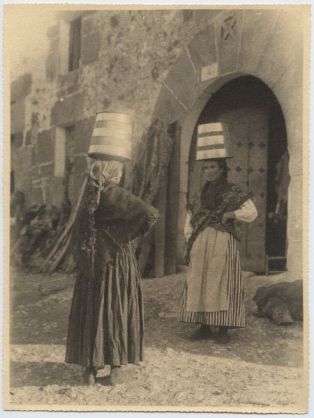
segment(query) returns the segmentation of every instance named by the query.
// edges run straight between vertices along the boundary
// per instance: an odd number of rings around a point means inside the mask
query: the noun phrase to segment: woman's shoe
[[[199,329],[198,329],[192,334],[190,338],[193,340],[205,340],[213,338],[213,334],[211,330],[210,326],[202,324]]]
[[[218,335],[217,335],[216,339],[216,343],[221,344],[226,344],[230,342],[230,336],[228,333],[228,327],[224,327],[226,326],[222,327],[219,327]]]
[[[123,382],[122,375],[121,367],[119,366],[111,366],[110,379],[109,378],[110,384],[110,385],[114,386]]]
[[[95,368],[86,368],[85,372],[84,373],[84,378],[85,384],[90,385],[95,385],[96,383],[96,376],[97,372]]]

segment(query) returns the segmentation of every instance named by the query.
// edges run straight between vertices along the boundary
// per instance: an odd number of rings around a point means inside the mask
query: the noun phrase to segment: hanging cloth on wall
[[[285,150],[276,166],[275,185],[275,190],[277,194],[277,201],[275,213],[279,215],[281,211],[281,207],[287,203],[288,197],[288,189],[290,181],[289,168],[289,157],[288,152],[289,151]]]
[[[160,187],[162,183],[167,181],[167,173],[173,147],[173,138],[169,133],[167,127],[163,122],[157,119],[152,123],[143,137],[138,147],[132,170],[132,178],[128,187],[133,193],[141,198],[147,203],[157,206]],[[153,235],[149,235],[143,243],[138,255],[140,269],[143,275],[149,259],[151,249],[153,245]]]
[[[168,133],[166,128],[163,122],[159,120],[155,120],[144,135],[138,147],[138,150],[133,168],[133,176],[131,188],[132,192],[148,203],[152,203],[156,201],[159,189],[167,174],[167,170],[170,160],[173,144],[173,140]]]

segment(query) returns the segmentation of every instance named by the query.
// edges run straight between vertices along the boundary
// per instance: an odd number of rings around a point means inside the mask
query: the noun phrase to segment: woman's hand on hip
[[[234,219],[235,219],[235,215],[234,212],[225,212],[222,217],[222,224],[226,224],[229,220]]]

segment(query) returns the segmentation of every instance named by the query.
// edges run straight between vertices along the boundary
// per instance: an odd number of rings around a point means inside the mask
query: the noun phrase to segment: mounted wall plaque
[[[201,82],[209,80],[218,76],[218,63],[216,62],[210,65],[206,66],[205,66],[201,68]]]

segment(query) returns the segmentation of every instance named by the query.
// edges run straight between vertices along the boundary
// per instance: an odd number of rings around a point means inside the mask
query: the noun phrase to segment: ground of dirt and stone
[[[231,331],[231,342],[227,345],[219,345],[212,341],[195,341],[190,338],[197,325],[180,323],[178,317],[181,295],[185,279],[185,272],[156,279],[143,279],[143,286],[145,305],[145,361],[138,366],[130,365],[124,367],[125,383],[112,387],[107,385],[109,369],[101,371],[96,386],[84,386],[81,367],[64,363],[67,323],[73,290],[74,276],[58,274],[47,276],[12,271],[11,275],[10,294],[11,303],[10,350],[10,405],[64,405],[73,407],[102,406],[106,409],[118,405],[122,408],[131,407],[175,408],[245,407],[269,410],[269,408],[298,409],[304,393],[303,381],[302,322],[279,327],[266,318],[255,317],[256,306],[252,299],[258,286],[286,280],[284,274],[273,276],[255,276],[246,272],[246,293],[247,327]]]

